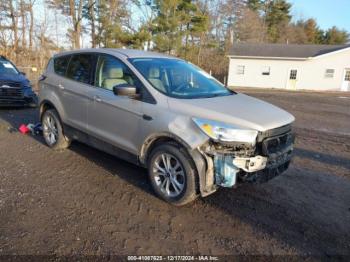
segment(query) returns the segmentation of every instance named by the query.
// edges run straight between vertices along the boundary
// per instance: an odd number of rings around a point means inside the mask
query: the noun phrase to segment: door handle
[[[98,96],[94,96],[94,100],[97,102],[102,102],[102,99]]]
[[[154,119],[150,116],[145,114],[142,116],[144,120],[151,121]]]
[[[64,90],[65,89],[63,85],[61,84],[58,85],[59,89]]]

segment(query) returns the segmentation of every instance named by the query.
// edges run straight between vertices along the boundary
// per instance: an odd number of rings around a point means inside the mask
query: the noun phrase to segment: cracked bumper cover
[[[263,169],[265,169],[266,165],[267,165],[268,159],[267,157],[259,156],[254,156],[256,157],[246,158],[233,158],[232,161],[233,164],[236,168],[244,170],[246,172],[250,173],[259,171]]]

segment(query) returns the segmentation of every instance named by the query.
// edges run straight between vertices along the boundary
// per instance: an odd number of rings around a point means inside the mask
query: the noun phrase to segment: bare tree
[[[91,30],[91,44],[94,49],[96,46],[96,18],[95,14],[96,2],[95,0],[88,0],[87,12],[87,16],[90,22]]]
[[[26,29],[27,31],[26,25],[27,21],[26,16],[26,10],[27,12],[26,4],[24,0],[20,0],[19,5],[19,10],[20,14],[19,15],[21,19],[21,33],[22,33],[21,37],[22,43],[21,42],[22,49],[23,51],[26,47]]]
[[[82,30],[83,8],[84,4],[84,0],[47,0],[47,2],[50,8],[54,8],[59,10],[63,13],[61,14],[68,16],[70,22],[72,26],[72,28],[68,29],[68,35],[72,42],[72,47],[75,48],[80,48],[80,43]]]
[[[260,43],[263,42],[266,37],[266,32],[264,27],[263,20],[259,15],[258,13],[248,8],[244,8],[242,11],[243,16],[239,18],[237,22],[237,26],[236,31],[237,41],[246,42],[256,43]]]
[[[33,43],[34,25],[34,14],[33,9],[35,2],[35,0],[30,0],[28,4],[28,9],[30,18],[29,31],[29,48],[32,52],[33,47]]]
[[[16,55],[18,48],[18,14],[14,4],[18,4],[17,3],[13,3],[17,1],[9,0],[7,2],[8,6],[9,14],[8,14],[11,20],[11,25],[10,27],[13,33],[13,50]]]
[[[139,16],[137,21],[132,21],[135,23],[141,25],[143,25],[149,34],[149,36],[146,44],[146,48],[147,50],[151,49],[151,43],[153,26],[153,22],[157,14],[156,11],[156,5],[154,1],[146,0],[134,0],[132,1],[137,8],[141,15]],[[128,23],[131,24],[133,23]]]

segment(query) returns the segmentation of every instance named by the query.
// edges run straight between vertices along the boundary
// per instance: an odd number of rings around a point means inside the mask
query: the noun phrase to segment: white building
[[[229,55],[230,63],[229,61],[228,86],[233,87],[277,88],[281,89],[308,90],[321,90],[350,91],[350,45],[335,46],[329,45],[296,45],[274,44],[246,44],[240,43],[234,45]]]

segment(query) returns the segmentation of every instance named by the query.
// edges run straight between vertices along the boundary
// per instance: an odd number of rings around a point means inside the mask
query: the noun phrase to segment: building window
[[[290,73],[290,80],[297,80],[297,70],[291,70]]]
[[[262,67],[262,75],[267,76],[271,75],[270,74],[270,67],[269,66],[266,66]]]
[[[350,70],[347,70],[345,76],[345,81],[350,81]]]
[[[237,74],[240,75],[244,75],[245,71],[245,66],[241,65],[238,65],[237,68]]]
[[[333,69],[326,69],[325,76],[325,78],[333,78],[334,76],[335,70]]]

